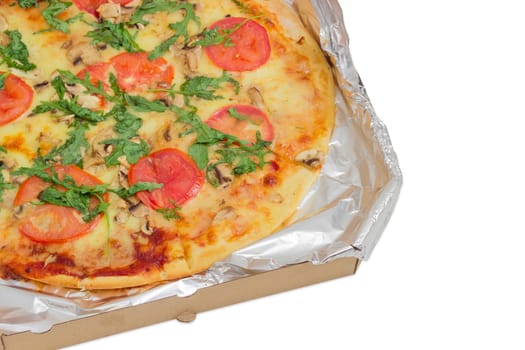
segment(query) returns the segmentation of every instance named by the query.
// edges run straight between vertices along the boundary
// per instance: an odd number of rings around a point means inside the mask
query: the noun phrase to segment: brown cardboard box
[[[1,336],[0,350],[38,350],[55,349],[129,330],[169,320],[176,319],[182,322],[190,322],[194,320],[197,314],[209,310],[293,289],[337,278],[354,274],[358,268],[359,260],[355,258],[341,258],[325,264],[317,265],[305,263],[290,266],[202,289],[188,297],[172,297],[136,306],[100,314],[56,325],[50,331],[39,334],[25,332]]]

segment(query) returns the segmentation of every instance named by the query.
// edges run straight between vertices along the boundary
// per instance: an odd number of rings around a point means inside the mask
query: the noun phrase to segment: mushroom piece
[[[97,155],[104,158],[104,157],[108,156],[112,153],[113,149],[113,145],[100,143],[105,140],[111,139],[113,135],[113,132],[111,128],[106,128],[108,129],[103,130],[96,135],[92,140],[92,154]]]
[[[143,218],[149,214],[149,208],[147,207],[139,201],[137,204],[130,205],[129,207],[129,211],[131,214],[133,216],[137,218]]]
[[[101,59],[100,55],[97,49],[93,46],[86,42],[81,42],[73,46],[67,51],[66,56],[73,65],[78,65],[82,63],[89,65],[99,62]]]
[[[218,187],[224,189],[230,186],[234,179],[232,172],[231,166],[227,164],[219,164],[213,168],[213,172],[212,174],[217,182],[218,183]]]
[[[296,156],[295,160],[304,164],[309,167],[314,168],[319,168],[322,164],[322,162],[324,158],[324,154],[320,151],[316,149],[310,149],[301,152]]]
[[[119,210],[118,211],[114,217],[114,221],[118,224],[122,224],[127,222],[130,216],[130,212],[127,210],[121,210],[123,209]]]
[[[24,205],[20,205],[16,207],[15,206],[13,212],[13,216],[18,219],[20,219],[24,210]]]
[[[119,20],[121,16],[121,8],[120,4],[116,4],[111,2],[107,3],[104,3],[99,6],[96,10],[99,15],[101,19],[104,19],[114,23],[119,22]]]
[[[148,236],[152,234],[153,234],[154,231],[150,224],[149,220],[147,218],[146,220],[141,226],[141,232]]]
[[[235,209],[231,206],[227,206],[217,212],[212,222],[213,225],[217,224],[222,221],[233,218],[233,217],[235,213]]]
[[[120,186],[127,189],[128,187],[129,189],[128,174],[128,168],[122,165],[119,165],[118,170],[118,178]]]
[[[184,51],[185,63],[185,67],[187,72],[190,76],[198,72],[199,64],[199,60],[202,54],[202,49],[199,45],[195,47],[190,49],[185,49]]]
[[[247,91],[251,101],[251,104],[259,108],[260,109],[264,109],[265,105],[264,100],[260,91],[257,87],[253,86],[252,86]]]

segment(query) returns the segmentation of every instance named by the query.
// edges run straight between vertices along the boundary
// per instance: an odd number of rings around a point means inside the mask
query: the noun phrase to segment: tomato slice
[[[125,52],[114,57],[110,60],[116,73],[117,81],[120,87],[126,92],[133,91],[143,91],[148,89],[157,87],[161,83],[171,85],[174,77],[174,68],[162,57],[149,61],[147,53],[142,52],[138,53],[131,53]]]
[[[201,171],[197,167],[195,163],[189,156],[177,149],[167,148],[153,153],[139,160],[136,164],[132,165],[129,171],[128,180],[131,185],[141,182],[151,182],[163,184],[162,188],[156,189],[150,192],[146,191],[142,191],[137,193],[138,198],[147,206],[153,209],[173,208],[186,202],[197,195],[201,188],[204,181],[204,177]]]
[[[98,14],[96,10],[97,10],[100,5],[111,1],[107,0],[73,0],[73,2],[79,9],[89,13],[95,16],[96,17],[98,17]],[[123,5],[127,4],[133,0],[112,0],[111,2]]]
[[[32,102],[34,92],[30,86],[17,76],[11,73],[5,79],[5,83],[4,88],[0,90],[0,125],[6,124],[14,120],[19,117],[28,110]],[[1,71],[0,74],[4,74]]]
[[[228,35],[229,40],[227,45],[223,44],[210,46],[206,47],[206,53],[213,63],[222,68],[229,71],[248,71],[256,69],[266,63],[270,57],[271,49],[269,37],[266,29],[255,21],[239,17],[228,17],[212,24],[209,29],[216,29],[220,32],[227,30],[234,30]]]
[[[96,226],[102,215],[98,216],[90,222],[83,221],[81,214],[75,209],[68,207],[64,207],[51,204],[44,204],[33,209],[27,215],[23,217],[19,227],[19,231],[26,236],[35,241],[45,243],[63,243],[79,237],[89,232]],[[38,198],[39,193],[50,185],[34,175],[22,183],[18,191],[14,201],[14,206],[18,206],[32,201]],[[59,178],[63,179],[66,174],[72,177],[77,185],[98,185],[103,183],[99,179],[74,165],[60,166],[53,167]],[[93,207],[98,204],[98,200],[93,197],[92,204]],[[107,202],[108,196],[106,195],[102,198]]]
[[[205,122],[211,127],[224,133],[232,135],[252,143],[256,143],[256,133],[259,131],[263,140],[268,141],[272,141],[274,137],[274,129],[266,114],[259,109],[251,105],[230,105],[222,108],[213,113],[211,117]]]

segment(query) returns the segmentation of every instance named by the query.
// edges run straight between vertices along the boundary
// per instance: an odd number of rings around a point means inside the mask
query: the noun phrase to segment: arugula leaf
[[[235,93],[238,94],[240,89],[240,85],[238,81],[233,78],[232,76],[227,74],[224,70],[221,77],[215,78],[203,76],[197,76],[185,81],[182,85],[179,93],[186,96],[193,96],[207,100],[223,99],[223,97],[215,94],[216,90],[220,88],[222,83],[232,83],[235,87]]]
[[[0,46],[0,56],[2,57],[2,61],[0,64],[6,63],[8,67],[18,69],[24,71],[29,71],[35,69],[36,65],[30,62],[29,61],[29,53],[27,47],[23,42],[21,33],[17,30],[9,31],[11,30],[7,30],[3,32],[9,37],[10,41],[7,46]]]
[[[239,0],[232,0],[232,1],[241,11],[242,12],[247,13],[251,13],[251,12],[250,8]]]
[[[0,146],[0,152],[3,153],[7,153],[7,150],[4,146]]]
[[[11,73],[12,72],[8,71],[1,74],[0,75],[0,90],[3,90],[5,87],[5,80]]]
[[[38,6],[38,1],[36,0],[17,0],[19,6],[23,8],[27,8],[36,7]]]
[[[137,163],[139,159],[145,156],[149,153],[150,149],[148,145],[145,141],[141,139],[140,143],[136,143],[127,139],[120,138],[116,139],[111,139],[102,141],[101,144],[113,145],[113,149],[112,153],[108,156],[104,158],[104,160],[107,166],[111,166],[120,164],[119,160],[118,160],[121,156],[125,156],[126,160],[131,164]]]
[[[138,182],[133,185],[127,189],[122,188],[117,190],[110,189],[110,191],[116,194],[122,198],[127,198],[132,196],[141,191],[148,191],[150,192],[156,189],[162,188],[164,185],[159,183],[145,182]]]
[[[178,1],[166,0],[145,0],[135,11],[131,17],[130,21],[128,23],[131,25],[140,24],[147,25],[150,23],[143,18],[146,14],[152,14],[158,12],[166,12],[170,13],[180,10],[179,3]]]
[[[166,220],[176,220],[181,219],[181,217],[178,212],[179,212],[181,208],[177,206],[173,207],[175,208],[164,208],[156,209],[156,211],[160,213]]]
[[[129,52],[141,52],[143,51],[135,40],[136,32],[134,36],[128,31],[124,23],[113,23],[104,19],[99,23],[91,23],[91,26],[95,28],[94,30],[88,32],[86,36],[92,39],[91,43],[95,45],[101,43],[105,43],[118,50],[120,49],[124,49]]]
[[[49,4],[47,8],[42,11],[42,15],[45,20],[49,24],[50,28],[39,31],[38,33],[55,30],[61,31],[65,33],[69,33],[69,24],[70,24],[82,18],[84,14],[79,14],[73,17],[66,20],[63,20],[57,17],[73,4],[70,2],[62,2],[54,0],[49,0]]]
[[[157,112],[164,112],[168,109],[162,102],[157,100],[151,101],[141,96],[124,94],[124,99],[127,105],[135,110],[139,112],[148,112],[152,111]]]
[[[142,127],[143,123],[142,119],[139,118],[131,113],[122,105],[117,105],[108,113],[117,121],[113,129],[119,134],[121,138],[125,139],[129,139],[133,137],[137,136],[138,130]]]
[[[61,164],[67,165],[74,164],[82,167],[83,155],[84,151],[88,149],[90,145],[85,136],[85,132],[89,129],[85,123],[75,122],[72,129],[68,133],[69,138],[59,147],[54,148],[44,156],[39,156],[35,161],[35,163],[43,167],[54,162],[58,155],[61,160]]]
[[[207,46],[221,45],[222,43],[226,47],[231,47],[235,46],[231,40],[230,35],[234,30],[232,29],[219,31],[218,27],[211,29],[206,29],[200,34],[200,38],[190,44],[191,47],[198,46],[206,47]]]
[[[185,43],[189,42],[188,24],[192,21],[200,26],[200,20],[195,11],[193,4],[180,2],[175,6],[174,5],[174,10],[184,10],[185,14],[184,19],[176,23],[169,24],[169,29],[175,31],[175,34],[170,37],[152,50],[148,57],[151,61],[155,59],[162,56],[169,48],[171,46],[176,43],[179,38],[183,38]]]
[[[67,115],[73,114],[77,118],[88,122],[95,123],[100,122],[106,119],[104,114],[90,110],[81,106],[77,103],[76,98],[72,100],[67,100],[63,99],[58,101],[47,101],[43,102],[34,108],[32,112],[38,114],[54,111],[59,111]]]
[[[248,116],[240,114],[234,107],[232,107],[228,109],[228,111],[229,115],[235,119],[239,120],[240,121],[245,121],[253,125],[260,125],[261,123],[249,118]]]
[[[91,83],[91,76],[89,72],[86,72],[84,78],[80,78],[75,75],[69,71],[57,69],[60,76],[54,79],[64,80],[68,84],[78,84],[82,86],[86,89],[84,93],[88,94],[92,94],[99,95],[103,97],[107,100],[113,102],[117,102],[118,99],[114,96],[112,96],[105,91],[103,85],[100,81],[95,85]],[[57,88],[53,85],[58,92]],[[58,96],[62,99],[62,97]]]
[[[221,164],[227,164],[231,166],[233,175],[239,175],[249,173],[263,167],[266,163],[265,156],[271,152],[269,148],[271,142],[262,140],[260,132],[256,132],[256,142],[251,144],[232,135],[227,134],[212,128],[203,122],[200,117],[195,114],[195,109],[190,111],[173,106],[172,109],[178,116],[177,122],[188,124],[190,127],[185,132],[180,134],[179,137],[195,133],[197,136],[194,142],[189,148],[189,154],[194,160],[200,169],[205,169],[208,181],[216,185],[208,175],[213,173],[216,167]],[[218,158],[215,162],[209,163],[209,152],[214,151]]]

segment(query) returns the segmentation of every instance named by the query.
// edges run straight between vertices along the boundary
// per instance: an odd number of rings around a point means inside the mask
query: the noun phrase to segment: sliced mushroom
[[[113,150],[113,145],[103,144],[101,142],[112,138],[114,134],[111,128],[106,128],[97,134],[92,140],[92,154],[96,156],[105,157],[111,154]]]
[[[50,85],[49,81],[45,80],[45,81],[40,82],[33,85],[33,88],[36,90],[41,90],[49,86]]]
[[[193,75],[198,72],[199,64],[199,60],[202,54],[202,49],[199,45],[195,47],[190,49],[186,49],[184,52],[185,62],[185,67],[187,75]]]
[[[7,169],[12,170],[18,166],[18,162],[14,159],[10,158],[2,158],[2,161],[4,165]]]
[[[234,178],[231,167],[227,164],[220,164],[213,168],[213,174],[212,174],[217,182],[218,186],[223,189],[229,187],[233,181]]]
[[[148,219],[146,219],[146,220],[141,226],[141,232],[148,236],[154,233],[154,229],[152,228]]]
[[[120,186],[127,189],[128,187],[129,189],[128,174],[128,167],[122,166],[124,165],[119,165],[118,170],[118,178]]]
[[[62,49],[67,49],[71,48],[71,47],[73,43],[73,41],[69,39],[64,42],[63,43],[61,46]]]
[[[169,123],[165,129],[162,135],[163,135],[163,139],[167,142],[171,141],[172,140],[171,131],[171,123]]]
[[[82,94],[78,96],[77,103],[82,107],[90,109],[94,109],[100,106],[100,98],[94,95],[86,94]]]
[[[120,4],[116,4],[111,2],[107,3],[104,3],[99,6],[96,10],[98,13],[101,19],[104,19],[114,23],[118,23],[121,16],[121,8]]]
[[[142,218],[148,215],[149,213],[149,208],[145,206],[142,202],[138,202],[140,203],[133,205],[129,207],[129,212],[130,210],[131,215],[137,218]]]
[[[26,180],[27,180],[28,176],[24,175],[15,175],[14,177],[13,175],[11,179],[13,184],[20,185]]]
[[[213,225],[218,224],[219,222],[233,218],[233,217],[235,213],[235,209],[230,206],[228,206],[218,211],[214,218],[212,222]]]
[[[75,115],[73,114],[68,114],[70,115],[65,115],[57,118],[57,121],[61,123],[66,123],[64,124],[70,125],[73,121],[75,119]]]
[[[114,221],[118,224],[123,224],[127,222],[130,216],[130,212],[129,211],[124,209],[125,210],[119,210],[114,217]]]
[[[21,206],[14,207],[13,212],[13,216],[18,219],[20,219],[22,216],[24,209],[24,205],[19,205]]]
[[[314,168],[319,168],[322,164],[324,158],[324,154],[320,151],[316,149],[311,149],[300,152],[296,157],[295,160],[304,164],[309,167]]]
[[[81,42],[73,46],[67,51],[66,56],[72,64],[76,66],[82,63],[89,65],[96,63],[101,61],[101,57],[97,49],[93,46],[86,42]]]
[[[260,90],[257,87],[253,86],[248,89],[248,94],[250,98],[251,102],[251,104],[259,108],[260,109],[265,109],[265,105],[263,97]]]

